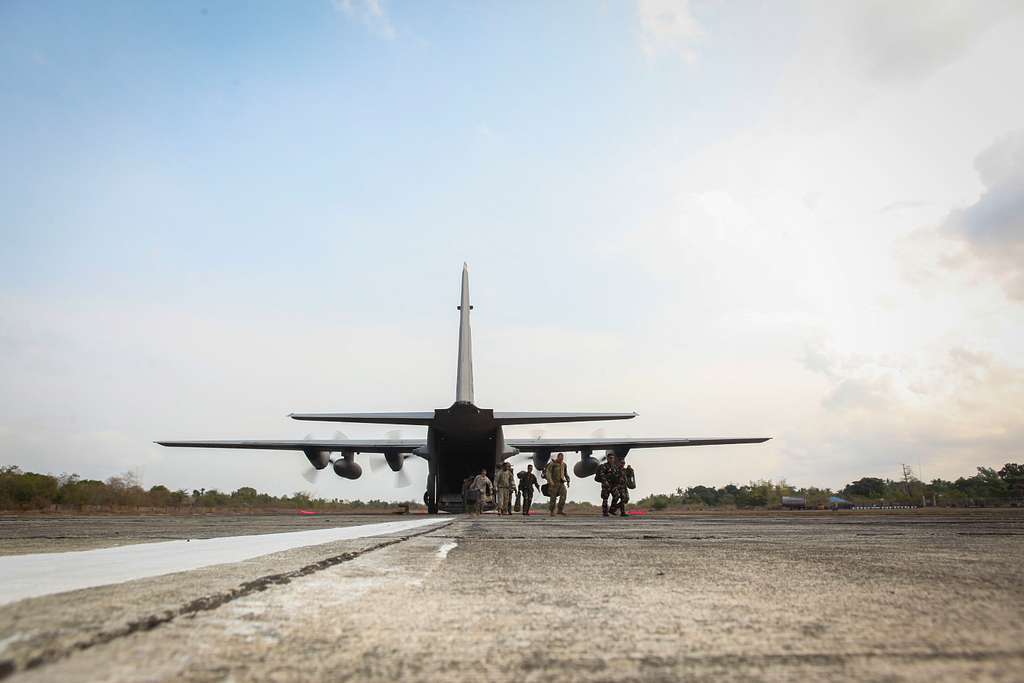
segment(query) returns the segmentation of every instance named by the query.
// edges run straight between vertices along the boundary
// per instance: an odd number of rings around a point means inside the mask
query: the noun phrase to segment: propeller
[[[404,467],[395,472],[394,485],[397,488],[405,488],[411,485],[411,480]],[[382,457],[371,459],[371,470],[375,472],[379,471],[386,466],[390,469],[386,457]],[[392,430],[386,433],[389,440],[400,440],[402,435],[400,430]],[[401,456],[403,461],[411,455],[404,453]]]
[[[377,472],[388,466],[386,458],[382,455],[380,457],[376,457],[371,460],[371,471]],[[391,430],[386,433],[387,438],[390,440],[397,440],[401,438],[401,430]]]
[[[311,465],[310,467],[303,471],[302,476],[310,485],[315,485],[320,471]],[[309,432],[303,439],[307,441],[313,440],[313,435]]]
[[[314,467],[311,466],[302,473],[303,478],[310,484],[315,485],[319,477],[319,474],[324,470],[318,470]],[[335,431],[335,440],[347,440],[348,438],[342,431]],[[314,436],[310,433],[305,436],[303,439],[309,441],[314,439]]]
[[[396,488],[405,488],[411,485],[411,480],[408,474],[403,467],[402,469],[395,473],[395,480],[394,484]]]

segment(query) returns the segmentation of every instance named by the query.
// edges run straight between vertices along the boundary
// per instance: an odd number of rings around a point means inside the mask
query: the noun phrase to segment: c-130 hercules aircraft
[[[477,407],[474,402],[468,266],[464,264],[461,287],[460,324],[455,402],[449,407],[427,412],[349,413],[312,413],[290,414],[292,419],[313,421],[427,426],[427,439],[359,439],[273,441],[269,440],[225,441],[158,441],[160,445],[174,447],[298,450],[304,453],[313,467],[320,471],[331,465],[338,476],[354,480],[361,476],[363,468],[354,460],[358,453],[381,454],[394,472],[400,472],[406,458],[417,456],[427,460],[429,468],[424,499],[429,513],[463,511],[462,481],[486,468],[492,479],[497,466],[508,458],[523,453],[530,453],[536,468],[542,473],[554,451],[579,452],[581,458],[572,469],[578,478],[593,476],[601,461],[592,455],[597,449],[624,459],[631,449],[757,443],[767,441],[770,437],[736,438],[560,438],[506,439],[502,429],[507,425],[518,425],[632,419],[637,413],[530,412],[499,412]],[[337,459],[331,460],[331,453],[341,454]]]

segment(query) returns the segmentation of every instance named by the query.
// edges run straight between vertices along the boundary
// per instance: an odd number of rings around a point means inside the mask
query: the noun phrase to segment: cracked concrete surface
[[[489,680],[671,680],[727,677],[755,680],[836,675],[862,680],[907,681],[960,678],[984,681],[1020,681],[1024,676],[1024,513],[1007,509],[932,516],[917,514],[841,514],[712,515],[605,520],[598,517],[458,518],[441,528],[382,545],[387,536],[307,548],[245,562],[16,603],[0,609],[0,660],[10,659],[15,681],[80,680],[421,680],[477,675]],[[77,650],[75,642],[130,619],[177,608],[202,595],[228,591],[244,582],[312,566],[309,571],[232,596],[207,610],[193,612]],[[63,647],[70,653],[29,669],[25,665],[42,650]],[[345,559],[316,566],[329,557]]]

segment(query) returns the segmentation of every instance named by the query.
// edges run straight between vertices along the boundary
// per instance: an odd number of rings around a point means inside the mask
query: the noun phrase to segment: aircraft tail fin
[[[460,312],[460,322],[456,395],[456,403],[474,403],[473,384],[472,345],[470,322],[470,312],[472,308],[470,302],[468,264],[464,263],[461,285],[461,301],[458,308]]]

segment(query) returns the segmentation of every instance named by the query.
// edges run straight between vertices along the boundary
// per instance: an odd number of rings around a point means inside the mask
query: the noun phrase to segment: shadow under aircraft
[[[508,458],[523,453],[531,455],[536,468],[542,473],[553,452],[578,452],[581,458],[572,469],[579,478],[593,476],[602,460],[593,454],[600,450],[624,459],[631,449],[757,443],[765,442],[771,437],[726,438],[505,438],[503,428],[510,425],[619,420],[635,418],[638,413],[548,412],[503,412],[477,407],[474,402],[468,266],[462,271],[458,357],[455,401],[450,407],[421,412],[349,413],[294,413],[290,418],[311,421],[426,426],[426,439],[382,439],[158,441],[160,445],[172,447],[286,450],[302,451],[317,471],[332,466],[337,475],[349,479],[359,479],[363,470],[354,458],[361,453],[381,455],[393,471],[401,472],[405,459],[418,456],[428,462],[428,472],[424,501],[430,513],[463,511],[462,481],[485,469],[492,478],[497,467]]]

